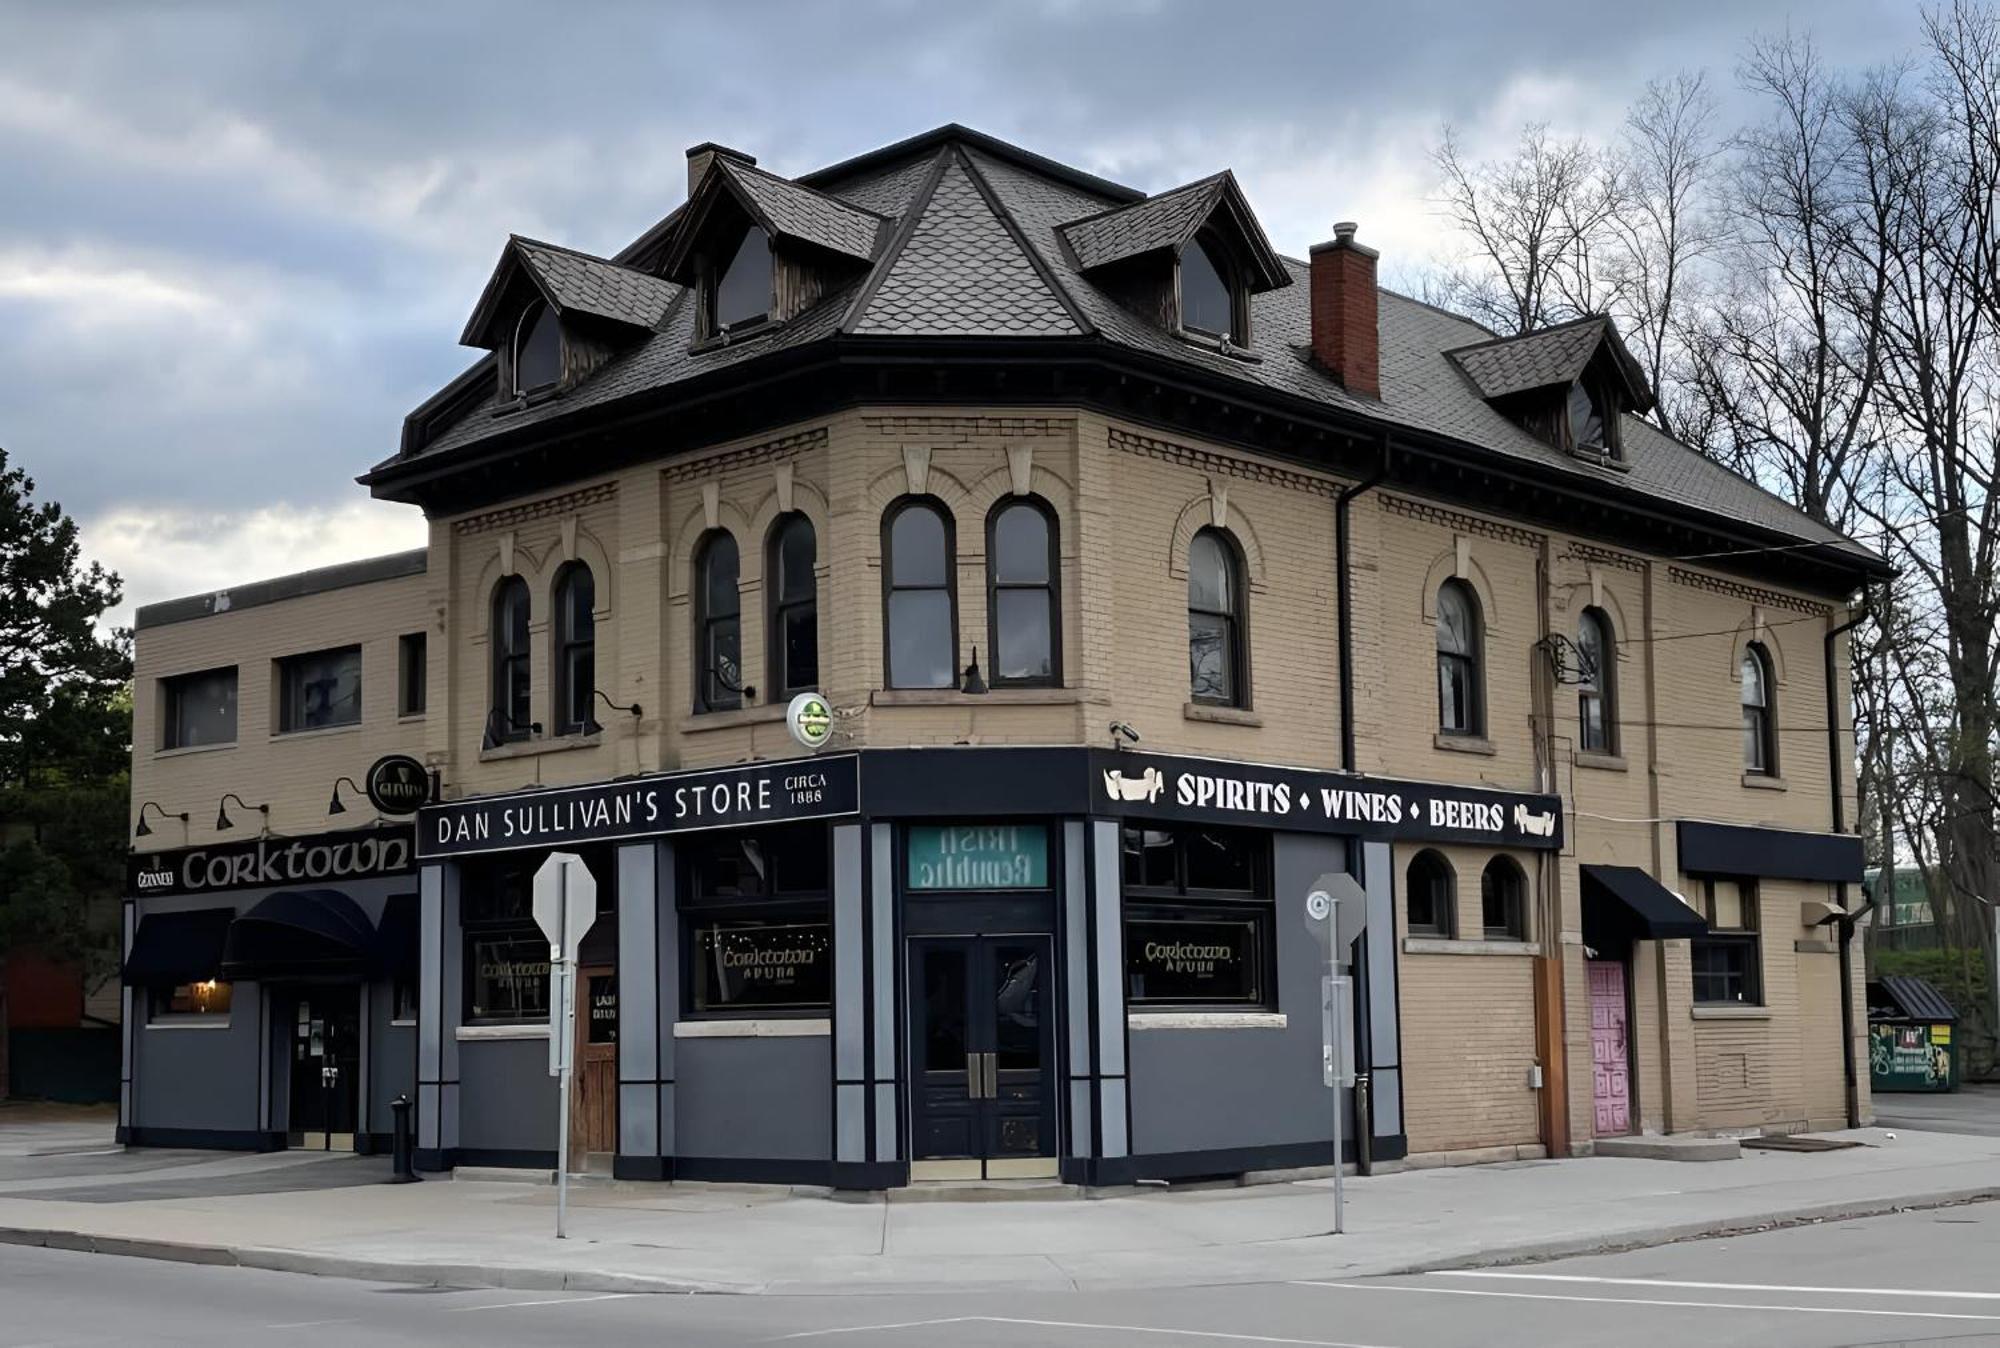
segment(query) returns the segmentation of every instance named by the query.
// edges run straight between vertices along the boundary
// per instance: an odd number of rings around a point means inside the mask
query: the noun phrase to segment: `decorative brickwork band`
[[[1571,560],[1615,567],[1634,572],[1644,572],[1646,564],[1643,559],[1626,553],[1586,543],[1573,541],[1568,544],[1567,557]]]
[[[1384,507],[1392,513],[1448,528],[1456,532],[1485,536],[1531,548],[1539,547],[1543,540],[1539,533],[1468,515],[1429,503],[1384,492],[1382,499]]]
[[[690,480],[717,475],[734,469],[772,463],[793,457],[806,450],[823,446],[828,438],[824,428],[816,428],[770,441],[675,465],[662,471],[667,483],[682,483]]]
[[[1717,577],[1677,566],[1669,567],[1671,578],[1675,583],[1730,596],[1765,607],[1780,608],[1808,615],[1825,616],[1831,613],[1830,607],[1821,603],[1739,581]]]
[[[1268,464],[1241,459],[1213,451],[1200,450],[1114,428],[1109,433],[1109,442],[1112,448],[1208,473],[1217,473],[1330,498],[1337,494],[1338,486],[1335,482]]]
[[[572,492],[528,502],[471,516],[456,522],[453,527],[455,533],[462,536],[515,526],[528,521],[572,513],[615,498],[618,484],[613,481],[598,484]]]

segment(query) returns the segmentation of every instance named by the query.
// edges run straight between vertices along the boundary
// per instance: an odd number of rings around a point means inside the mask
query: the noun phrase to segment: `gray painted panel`
[[[461,1076],[458,1089],[459,1147],[478,1149],[556,1149],[557,1143],[558,1090],[556,1081],[548,1073],[549,1046],[545,1038],[469,1041],[461,1045]]]
[[[1123,1079],[1107,1078],[1101,1082],[1101,1095],[1103,1106],[1102,1138],[1103,1144],[1101,1155],[1106,1158],[1122,1157],[1128,1154],[1128,1142],[1126,1125],[1128,1114],[1127,1084]]]
[[[873,1087],[875,1094],[875,1160],[882,1161],[898,1159],[897,1120],[898,1116],[896,1088],[893,1083],[881,1083]]]
[[[1089,900],[1086,870],[1085,824],[1080,820],[1066,820],[1063,825],[1063,849],[1064,867],[1061,898],[1067,957],[1065,971],[1067,1005],[1062,1019],[1066,1022],[1071,1070],[1082,1075],[1091,1071],[1089,999],[1088,926]],[[1088,1154],[1086,1149],[1075,1154]]]
[[[442,1033],[443,978],[431,974],[443,970],[446,964],[442,926],[444,906],[443,900],[445,864],[429,864],[420,869],[420,956],[418,1050],[419,1073],[427,1081],[437,1081],[443,1076]]]
[[[460,1145],[460,1088],[455,1082],[441,1086],[438,1098],[439,1146],[445,1149],[452,1149]]]
[[[740,1157],[786,1159],[829,1159],[833,1100],[829,1039],[819,1036],[686,1039],[678,1042],[679,1070],[675,1091],[674,1154],[701,1157]]]
[[[1368,968],[1371,991],[1371,1045],[1374,1064],[1399,1065],[1395,943],[1394,879],[1390,844],[1371,840],[1362,844],[1362,878],[1367,894],[1368,924],[1370,932]]]
[[[265,1048],[260,1029],[262,989],[252,982],[235,984],[227,1026],[177,1026],[144,1024],[146,1009],[142,1001],[137,1010],[141,1020],[135,1039],[138,1063],[134,1125],[145,1128],[177,1128],[247,1131],[259,1128],[261,1115],[259,1059]]]
[[[374,985],[370,991],[367,1044],[369,1049],[368,1072],[367,1128],[372,1132],[387,1133],[392,1132],[394,1116],[390,1104],[399,1095],[415,1096],[417,1025],[392,1023],[393,989],[387,982]]]
[[[673,1025],[679,1018],[681,1005],[679,944],[680,928],[677,893],[678,872],[674,847],[670,841],[657,844],[655,871],[658,952],[657,959],[658,1075],[663,1082],[675,1079],[677,1046],[673,1036]],[[672,1154],[672,1114],[663,1105],[662,1122],[664,1154]]]
[[[843,1162],[860,1162],[866,1159],[866,1131],[867,1085],[857,1084],[836,1084],[836,1159]]]
[[[833,828],[834,884],[833,904],[835,952],[833,1018],[836,1079],[856,1082],[864,1076],[864,1023],[867,994],[863,972],[862,945],[868,938],[862,919],[862,867],[860,826],[844,825]]]
[[[1093,820],[1094,866],[1092,904],[1097,945],[1094,975],[1098,1019],[1097,1070],[1106,1075],[1122,1075],[1126,1072],[1120,867],[1121,859],[1119,827],[1115,821]]]
[[[897,1075],[895,991],[896,987],[893,934],[895,913],[892,825],[878,824],[871,827],[871,904],[870,921],[872,932],[873,1054],[870,1076],[873,1081],[893,1081]],[[888,1155],[893,1155],[893,1141]]]
[[[1374,1134],[1378,1137],[1394,1136],[1402,1132],[1402,1097],[1400,1068],[1376,1068],[1370,1072],[1370,1085],[1375,1127]]]
[[[676,1087],[671,1083],[663,1083],[658,1090],[659,1154],[663,1156],[677,1155],[676,1134]]]
[[[620,1085],[619,1100],[617,1154],[628,1156],[655,1156],[661,1154],[658,1148],[658,1089],[649,1083],[642,1085]]]
[[[463,875],[460,865],[447,863],[444,868],[440,907],[443,958],[437,981],[441,987],[440,1021],[442,1072],[441,1079],[454,1082],[461,1077],[460,1054],[455,1032],[463,1017],[465,994],[463,985],[464,947],[460,918],[462,901],[461,886]],[[455,1122],[447,1122],[446,1128],[455,1128]]]
[[[653,960],[659,944],[655,928],[658,912],[655,872],[657,847],[647,842],[618,848],[618,968],[625,975],[619,979],[619,1032],[617,1048],[617,1068],[619,1080],[652,1082],[657,1079],[660,1024]],[[626,1154],[640,1154],[621,1140],[620,1151]],[[621,1106],[621,1132],[628,1114]]]
[[[1070,1131],[1070,1146],[1067,1154],[1076,1157],[1087,1157],[1092,1155],[1091,1136],[1091,1125],[1092,1121],[1090,1083],[1084,1080],[1073,1080],[1069,1085],[1070,1105],[1069,1117]]]

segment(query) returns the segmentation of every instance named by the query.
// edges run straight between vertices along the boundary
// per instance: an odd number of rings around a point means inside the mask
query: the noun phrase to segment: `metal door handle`
[[[983,1063],[983,1099],[997,1099],[997,1053],[987,1052],[980,1055]]]
[[[972,1052],[967,1054],[967,1090],[969,1099],[997,1099],[997,1054],[989,1052]]]

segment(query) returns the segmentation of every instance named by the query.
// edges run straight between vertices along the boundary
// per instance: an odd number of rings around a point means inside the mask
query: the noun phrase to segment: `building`
[[[1644,377],[1602,317],[1509,339],[1376,285],[1376,255],[1347,224],[1303,261],[1276,254],[1230,173],[1149,197],[955,126],[789,181],[713,144],[690,150],[687,202],[611,259],[512,237],[462,336],[487,354],[408,418],[399,450],[360,479],[375,495],[424,508],[426,550],[141,611],[134,826],[154,802],[133,870],[131,992],[124,1125],[131,1139],[247,1145],[379,1143],[391,1094],[413,1095],[421,1164],[550,1164],[558,1139],[546,1020],[548,944],[527,915],[530,878],[553,849],[577,851],[597,882],[571,1139],[622,1175],[896,1185],[912,1179],[1057,1175],[1095,1184],[1327,1163],[1334,1105],[1322,1078],[1321,954],[1305,896],[1355,881],[1349,1043],[1368,1092],[1345,1101],[1373,1160],[1572,1155],[1610,1134],[1830,1126],[1868,1107],[1830,914],[1857,881],[1844,626],[1883,561],[1650,427]],[[391,751],[420,757],[437,793],[415,816],[332,837],[331,792]],[[786,709],[802,689],[824,695],[832,737],[815,751],[792,738]],[[296,849],[304,879],[227,855]]]

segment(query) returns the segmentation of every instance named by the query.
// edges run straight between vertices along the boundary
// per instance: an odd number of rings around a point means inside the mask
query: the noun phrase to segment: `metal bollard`
[[[1356,1079],[1355,1089],[1356,1137],[1356,1174],[1366,1176],[1372,1174],[1372,1104],[1370,1096],[1370,1078],[1368,1073],[1358,1073]]]
[[[415,1173],[413,1164],[412,1103],[406,1095],[399,1095],[391,1104],[393,1117],[392,1156],[393,1173],[388,1183],[420,1182],[421,1177]]]

